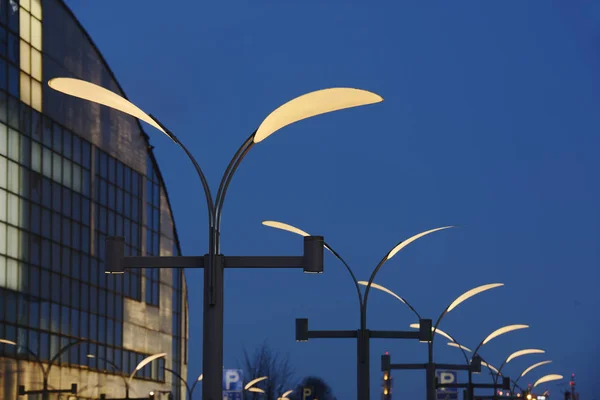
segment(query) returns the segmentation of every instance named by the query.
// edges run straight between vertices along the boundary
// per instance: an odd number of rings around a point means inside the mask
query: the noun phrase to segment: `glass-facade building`
[[[136,119],[117,111],[55,92],[46,83],[53,77],[73,77],[96,83],[123,96],[123,92],[102,56],[88,35],[62,0],[0,0],[0,399],[16,399],[19,384],[27,390],[42,389],[42,370],[35,360],[37,355],[45,366],[66,345],[79,339],[86,340],[66,351],[54,362],[49,378],[49,389],[69,389],[72,383],[78,383],[78,394],[51,394],[51,399],[97,399],[102,392],[108,399],[125,397],[125,379],[145,357],[163,352],[168,354],[138,371],[130,389],[130,397],[143,397],[153,390],[159,400],[171,392],[175,400],[184,398],[181,384],[165,367],[183,376],[187,375],[187,295],[184,275],[181,269],[139,269],[120,275],[104,274],[104,241],[107,236],[125,236],[126,255],[178,255],[180,251],[168,197],[147,136]],[[38,399],[40,395],[28,395],[27,399]]]

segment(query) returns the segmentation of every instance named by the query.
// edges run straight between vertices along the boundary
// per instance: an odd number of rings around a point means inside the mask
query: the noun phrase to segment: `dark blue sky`
[[[284,129],[252,149],[232,184],[223,218],[223,253],[231,255],[301,254],[301,237],[261,226],[262,219],[281,220],[322,236],[351,263],[360,279],[365,279],[382,256],[400,240],[427,229],[450,224],[462,226],[420,239],[385,265],[377,281],[410,300],[422,315],[434,318],[459,294],[483,283],[504,282],[506,286],[476,297],[448,315],[441,327],[470,348],[501,325],[524,323],[532,328],[505,335],[483,347],[482,355],[497,365],[511,352],[529,347],[546,349],[547,355],[521,357],[505,370],[513,378],[533,362],[551,359],[553,363],[527,375],[531,383],[545,373],[576,374],[582,398],[597,399],[598,363],[600,232],[599,145],[600,107],[600,5],[594,1],[460,2],[388,1],[272,1],[188,2],[159,1],[93,2],[67,1],[107,59],[130,99],[146,111],[157,115],[193,151],[214,186],[238,146],[275,107],[300,94],[327,87],[348,86],[371,90],[385,97],[384,103],[318,117]],[[299,378],[308,374],[324,377],[341,400],[355,398],[355,341],[325,340],[294,342],[294,318],[307,316],[313,329],[356,329],[358,324],[358,303],[350,281],[341,265],[328,255],[325,275],[308,277],[297,271],[226,271],[225,367],[236,366],[244,346],[251,350],[265,340],[290,357]],[[189,162],[175,145],[148,126],[168,188],[184,252],[188,255],[206,253],[206,211],[201,187]],[[190,377],[201,373],[202,339],[202,270],[187,272],[190,295]],[[368,311],[370,329],[404,329],[415,320],[407,307],[383,293],[373,293]],[[372,342],[372,396],[380,397],[380,353],[390,351],[394,362],[425,362],[425,346],[411,342]],[[424,395],[424,373],[395,373],[394,393],[407,398]],[[436,358],[442,362],[461,362],[460,353],[438,341]],[[547,385],[558,398],[560,385]]]

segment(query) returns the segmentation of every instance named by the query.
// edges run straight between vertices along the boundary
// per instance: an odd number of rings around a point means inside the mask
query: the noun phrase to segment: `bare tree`
[[[256,378],[268,376],[268,379],[252,386],[258,387],[266,393],[255,393],[244,391],[244,396],[245,400],[277,400],[281,394],[290,389],[294,388],[293,371],[287,355],[283,355],[271,349],[265,341],[261,346],[255,350],[253,355],[249,355],[246,349],[244,352],[244,359],[242,365],[244,376],[244,385]]]

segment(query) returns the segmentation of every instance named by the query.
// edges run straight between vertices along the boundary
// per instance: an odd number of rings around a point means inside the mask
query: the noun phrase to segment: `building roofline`
[[[167,203],[173,222],[173,233],[176,245],[179,252],[181,255],[181,249],[174,215],[166,185],[156,159],[152,150],[153,148],[150,143],[150,137],[144,130],[140,122],[137,118],[131,117],[136,120],[141,133],[147,144],[147,150],[157,174],[159,181],[163,186]],[[126,100],[128,98],[125,92],[105,58],[87,31],[80,22],[70,8],[65,2],[65,0],[59,0],[59,2],[75,22],[99,56],[100,60],[117,86],[122,95]]]

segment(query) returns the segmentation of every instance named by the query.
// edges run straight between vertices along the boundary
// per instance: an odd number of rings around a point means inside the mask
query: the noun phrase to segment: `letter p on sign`
[[[450,384],[454,383],[454,374],[450,372],[441,372],[440,375],[440,384]]]
[[[302,399],[305,400],[312,400],[313,398],[313,393],[312,388],[305,387],[304,389],[303,387],[303,395]]]
[[[236,370],[230,370],[226,372],[225,381],[225,386],[226,390],[231,390],[232,384],[236,383],[240,380],[240,376]]]

